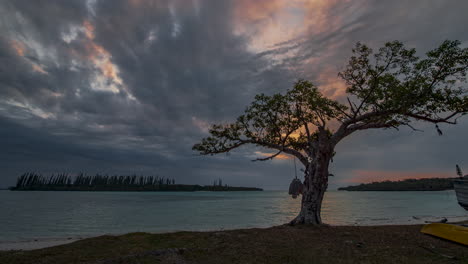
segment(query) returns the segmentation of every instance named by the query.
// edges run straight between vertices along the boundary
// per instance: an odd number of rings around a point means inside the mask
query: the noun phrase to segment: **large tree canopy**
[[[304,80],[297,81],[292,89],[283,94],[266,95],[262,94],[256,96],[254,101],[234,123],[213,125],[210,131],[211,135],[192,147],[204,156],[228,152],[247,143],[277,150],[274,155],[256,160],[270,160],[282,153],[292,155],[299,159],[306,168],[301,213],[295,221],[301,223],[321,223],[320,214],[320,206],[328,181],[328,167],[336,146],[342,139],[356,131],[377,128],[396,128],[406,125],[414,130],[413,121],[422,121],[434,123],[438,132],[442,133],[437,124],[441,123],[456,124],[458,118],[468,112],[468,92],[465,86],[468,67],[468,49],[460,47],[460,41],[446,41],[437,48],[428,52],[424,59],[417,57],[415,49],[407,49],[401,42],[396,41],[387,43],[375,53],[366,45],[358,43],[352,51],[353,55],[343,71],[338,74],[345,82],[347,97],[335,99],[325,97],[311,82]]]

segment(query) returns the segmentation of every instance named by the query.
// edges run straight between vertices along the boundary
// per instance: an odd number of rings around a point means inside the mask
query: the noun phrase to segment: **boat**
[[[457,175],[460,177],[457,179],[455,179],[453,183],[455,192],[456,194],[457,200],[460,206],[461,206],[466,210],[468,210],[468,175],[462,176],[463,175],[458,165],[456,165]]]
[[[465,245],[468,245],[468,227],[464,225],[449,224],[439,223],[433,223],[422,226],[421,232],[427,234],[438,237]]]
[[[448,240],[456,242],[468,246],[468,224],[448,224],[441,222],[437,223],[433,223],[427,224],[422,227],[421,232],[427,234],[438,237]],[[463,175],[460,168],[457,164],[456,167],[457,174],[459,178],[454,180],[453,183],[458,203],[466,210],[468,210],[468,175]],[[445,222],[448,220],[444,218]]]
[[[466,210],[468,210],[468,179],[456,179],[458,180],[454,180],[454,188],[459,205],[463,207]]]

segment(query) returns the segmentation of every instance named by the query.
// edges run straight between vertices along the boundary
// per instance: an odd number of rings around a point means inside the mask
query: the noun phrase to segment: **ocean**
[[[284,191],[242,192],[52,192],[30,191],[5,191],[0,191],[0,242],[11,241],[31,241],[43,239],[56,239],[79,238],[108,234],[121,234],[131,232],[160,232],[218,230],[260,227],[269,227],[286,223],[292,219],[299,212],[300,198],[294,200]],[[454,190],[431,192],[362,192],[328,191],[325,196],[322,212],[323,222],[332,225],[367,225],[414,224],[446,218],[450,221],[467,220],[468,212],[457,204]]]

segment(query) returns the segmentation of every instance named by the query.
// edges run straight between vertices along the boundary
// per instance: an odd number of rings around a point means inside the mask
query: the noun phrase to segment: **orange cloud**
[[[20,42],[15,40],[12,40],[11,43],[12,48],[16,51],[17,55],[22,56],[20,57],[24,57],[25,49],[24,45]]]
[[[18,56],[24,57],[26,49],[25,46],[22,42],[15,40],[11,40],[11,46],[15,51]],[[31,65],[32,69],[34,72],[38,72],[42,74],[48,74],[48,73],[42,66],[37,64],[31,60],[27,58],[26,57],[26,61],[28,61]]]
[[[271,156],[275,154],[276,153],[267,153],[259,151],[257,151],[254,153],[262,158],[270,157]],[[275,159],[283,160],[287,160],[292,158],[288,155],[284,154],[280,154],[276,156]]]
[[[320,84],[319,87],[322,92],[326,97],[334,99],[345,98],[346,96],[346,85],[342,79],[337,75],[337,71],[330,67],[331,68],[326,68],[318,75],[317,82]]]
[[[87,55],[89,59],[94,59],[99,56],[104,56],[109,57],[110,55],[110,53],[101,46],[92,41],[86,43],[85,47],[87,51]]]
[[[449,178],[454,176],[447,172],[422,172],[400,171],[389,171],[367,170],[357,170],[352,172],[353,177],[345,182],[350,183],[366,183],[390,180],[394,181],[408,179],[433,178]]]
[[[309,33],[318,33],[327,31],[341,24],[343,20],[343,17],[338,15],[330,16],[329,11],[335,6],[342,3],[348,2],[351,0],[303,0],[299,2],[301,2],[304,6],[307,11],[306,20],[305,24],[308,26]]]
[[[94,27],[87,19],[83,23],[83,29],[85,33],[87,40],[85,46],[86,52],[85,57],[90,61],[91,61],[95,68],[99,70],[99,72],[94,83],[96,87],[94,88],[101,90],[106,90],[111,91],[115,93],[120,91],[118,87],[114,84],[120,85],[124,84],[119,75],[119,70],[117,66],[112,61],[112,55],[102,46],[98,44],[94,41],[95,36],[94,31]],[[106,87],[102,87],[107,83],[104,78],[111,81],[112,83]]]
[[[49,73],[42,68],[42,67],[37,64],[33,63],[31,63],[32,65],[33,71],[38,72],[42,74],[46,74],[46,75]]]
[[[247,35],[251,37],[249,45],[250,49],[259,52],[270,48],[275,44],[291,39],[298,35],[301,27],[295,26],[291,26],[291,22],[302,23],[301,19],[296,15],[292,14],[289,7],[294,5],[293,1],[281,1],[277,0],[257,1],[241,0],[236,2],[234,13],[234,32],[241,35]]]
[[[121,84],[122,84],[122,80],[121,79],[117,74],[117,69],[115,65],[108,60],[105,60],[101,66],[101,70],[104,75],[105,76],[115,81],[116,83]]]
[[[270,17],[279,10],[283,8],[287,5],[289,1],[275,0],[262,0],[258,1],[242,0],[237,0],[236,3],[236,8],[234,11],[236,18],[241,19],[245,19],[251,21],[261,20]]]
[[[340,24],[343,19],[338,16],[333,16],[333,20],[329,15],[329,10],[334,6],[340,3],[350,1],[348,0],[291,0],[287,1],[281,0],[259,0],[255,1],[247,0],[237,0],[234,11],[235,32],[239,34],[246,34],[251,36],[251,40],[250,47],[256,51],[261,51],[270,48],[276,44],[298,38],[305,35],[316,34],[330,30]]]
[[[83,23],[84,32],[88,39],[94,39],[95,36],[94,33],[95,28],[94,27],[88,20],[85,20]]]

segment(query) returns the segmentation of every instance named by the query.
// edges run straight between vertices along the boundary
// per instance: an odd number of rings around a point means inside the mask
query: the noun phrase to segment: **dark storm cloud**
[[[236,28],[233,10],[238,2],[213,0],[201,1],[22,1],[1,1],[0,72],[1,171],[0,186],[11,185],[18,174],[28,170],[53,171],[159,174],[175,177],[178,181],[208,183],[221,176],[229,184],[264,186],[268,188],[284,188],[293,172],[291,161],[251,163],[253,148],[244,148],[228,156],[200,157],[191,151],[191,146],[205,135],[208,124],[233,120],[257,94],[279,92],[289,88],[296,78],[308,78],[325,85],[324,68],[333,79],[348,57],[352,45],[359,40],[376,47],[390,40],[398,39],[419,50],[428,50],[447,38],[467,41],[464,27],[467,21],[464,14],[468,4],[461,1],[391,1],[349,1],[332,5],[323,18],[329,22],[342,21],[330,30],[316,34],[307,34],[274,46],[268,50],[253,53],[248,44],[254,36],[234,33]],[[450,168],[454,145],[466,147],[465,142],[454,142],[467,127],[466,122],[454,128],[448,128],[444,139],[435,136],[432,129],[421,135],[403,129],[400,133],[376,131],[357,135],[339,147],[333,170],[346,179],[353,170],[363,169],[384,170],[408,170],[426,168]],[[404,153],[414,153],[408,145],[430,154],[418,159],[403,160]],[[310,57],[318,61],[309,63]]]
[[[13,177],[25,170],[38,170],[42,171],[69,170],[105,171],[112,173],[132,172],[177,174],[177,178],[193,183],[202,177],[206,183],[220,176],[218,171],[234,166],[237,162],[228,161],[221,157],[210,172],[210,162],[195,156],[190,147],[204,134],[210,122],[233,119],[263,86],[264,91],[268,84],[263,81],[281,73],[279,67],[265,71],[268,61],[256,59],[246,49],[246,39],[233,35],[230,20],[230,3],[226,1],[206,1],[196,10],[179,2],[142,2],[140,6],[132,6],[129,1],[64,2],[43,3],[24,1],[3,4],[2,12],[7,14],[2,25],[9,33],[2,40],[2,56],[12,68],[4,64],[1,78],[2,114],[12,120],[4,128],[11,134],[2,138],[3,154],[10,157],[2,166],[5,173],[2,182],[11,184]],[[97,50],[103,54],[109,54],[125,87],[134,99],[130,99],[122,92],[116,94],[105,91],[97,91],[89,88],[96,70],[91,64],[76,63],[74,54],[93,56]],[[289,85],[293,79],[284,78],[287,74],[282,73],[283,79],[275,85]],[[41,65],[46,74],[31,70],[34,62]],[[92,26],[91,33],[82,27],[85,20]],[[18,142],[31,140],[34,144],[19,144]],[[16,130],[23,130],[16,137],[12,136]],[[34,10],[36,5],[49,7]],[[19,54],[14,45],[24,50]],[[92,33],[93,37],[87,39],[85,35]],[[74,38],[67,43],[66,38]]]

